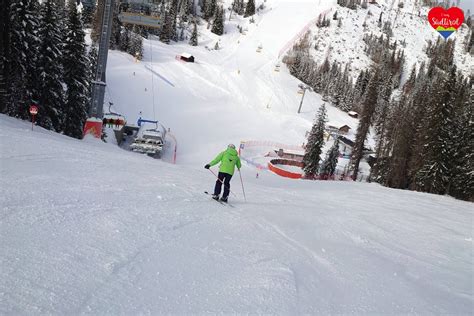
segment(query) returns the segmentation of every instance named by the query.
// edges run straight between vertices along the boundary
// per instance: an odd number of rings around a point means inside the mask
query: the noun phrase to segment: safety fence
[[[269,141],[249,141],[241,141],[239,148],[239,154],[241,159],[249,164],[254,166],[258,169],[263,170],[268,170],[269,168],[267,162],[262,163],[250,157],[246,157],[245,153],[245,149],[262,147],[260,148],[266,148],[266,149],[270,148],[274,150],[282,149],[300,151],[304,150],[302,146],[294,145],[289,145],[277,142]],[[261,158],[264,158],[265,153],[261,152]]]
[[[298,161],[283,159],[274,159],[269,162],[268,163],[268,169],[275,173],[276,174],[283,177],[295,179],[300,179],[303,175],[302,171],[299,173],[289,171],[278,167],[277,165],[285,165],[294,166],[302,168],[303,167],[303,163]]]
[[[279,149],[300,150],[302,151],[305,149],[301,146],[295,145],[289,145],[281,143],[270,141],[241,141],[239,149],[239,155],[241,151],[242,150],[249,147],[270,147],[274,148]]]

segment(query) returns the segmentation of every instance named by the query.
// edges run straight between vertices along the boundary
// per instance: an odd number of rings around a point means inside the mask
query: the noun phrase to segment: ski
[[[218,200],[216,200],[212,199],[215,201],[221,204],[221,205],[230,207],[234,208],[235,207],[227,202],[225,202]],[[204,193],[210,196],[212,196],[212,194],[207,191],[204,191]]]

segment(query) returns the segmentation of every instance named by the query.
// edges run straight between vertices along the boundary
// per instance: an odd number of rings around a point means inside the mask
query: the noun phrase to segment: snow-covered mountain
[[[390,35],[391,43],[404,50],[405,56],[404,78],[408,77],[413,66],[419,67],[422,62],[427,63],[428,59],[425,51],[429,42],[435,43],[441,36],[429,25],[427,17],[429,8],[412,1],[378,0],[374,4],[368,3],[366,9],[359,7],[356,11],[345,7],[336,6],[325,16],[330,22],[329,27],[318,27],[314,24],[310,29],[312,37],[311,45],[316,48],[309,51],[320,65],[327,57],[331,62],[335,61],[341,64],[348,64],[354,81],[360,72],[370,67],[373,63],[366,51],[367,46],[363,37],[372,34],[377,37]],[[466,76],[473,75],[474,56],[465,51],[470,32],[469,27],[464,23],[449,39],[456,39],[455,54],[455,61],[459,70]],[[403,3],[403,7],[398,6],[398,2]]]

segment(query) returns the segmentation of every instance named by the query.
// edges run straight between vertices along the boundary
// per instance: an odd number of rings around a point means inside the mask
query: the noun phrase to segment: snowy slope
[[[361,70],[369,68],[372,62],[365,52],[366,44],[363,40],[364,36],[373,33],[377,38],[384,33],[378,25],[378,20],[382,12],[382,22],[390,21],[393,33],[391,37],[391,43],[397,42],[397,48],[403,48],[405,53],[405,74],[404,78],[408,76],[414,64],[418,69],[422,62],[429,62],[425,50],[429,41],[436,42],[438,38],[443,38],[429,25],[427,17],[429,8],[421,6],[414,1],[378,0],[376,4],[369,4],[367,9],[352,10],[348,8],[337,6],[327,16],[331,21],[331,25],[326,28],[311,27],[311,32],[313,39],[312,44],[318,47],[310,51],[318,63],[322,64],[325,58],[329,56],[330,61],[336,61],[342,64],[349,64],[351,73],[355,81]],[[474,57],[464,50],[470,28],[464,24],[448,38],[456,40],[455,52],[454,56],[458,69],[466,76],[472,75],[474,71]],[[337,17],[342,19],[342,27],[337,27],[338,21],[333,20],[333,13],[337,11]],[[404,8],[398,8],[398,2],[404,2]]]
[[[309,130],[318,107],[323,103],[316,93],[306,93],[301,115],[296,115],[301,97],[297,92],[299,81],[288,74],[283,64],[281,72],[274,72],[280,52],[294,36],[321,12],[333,5],[336,1],[296,1],[274,0],[266,2],[266,9],[255,18],[256,23],[252,24],[240,17],[234,16],[231,22],[226,22],[226,35],[221,37],[220,50],[207,51],[204,46],[214,47],[216,36],[208,31],[203,24],[200,30],[200,46],[192,47],[185,43],[168,45],[153,40],[145,42],[145,57],[142,63],[134,63],[131,56],[118,52],[110,52],[107,77],[108,84],[107,97],[114,102],[115,111],[124,114],[130,122],[135,122],[141,110],[145,117],[158,119],[177,136],[179,146],[178,163],[201,165],[230,142],[238,143],[242,140],[269,140],[298,145],[305,141],[305,132]],[[330,107],[328,111],[331,120],[347,124],[355,129],[358,122],[340,110]],[[196,63],[190,64],[178,61],[174,57],[184,51],[196,56]],[[237,24],[248,30],[244,36],[237,31]],[[256,52],[258,46],[263,46],[262,52]]]
[[[92,140],[78,141],[37,128],[32,132],[28,123],[0,115],[0,206],[0,314],[118,314],[249,313],[294,314],[308,313],[385,314],[401,313],[470,314],[473,305],[472,270],[472,204],[440,196],[388,189],[374,184],[335,182],[290,181],[266,173],[257,178],[244,166],[243,173],[248,202],[244,203],[237,179],[233,183],[232,208],[222,206],[201,193],[213,185],[212,175],[203,169],[171,165]]]

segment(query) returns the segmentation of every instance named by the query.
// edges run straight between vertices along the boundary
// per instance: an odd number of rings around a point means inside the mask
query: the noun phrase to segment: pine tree
[[[84,2],[82,2],[83,8],[81,16],[82,16],[82,23],[83,23],[85,27],[90,28],[93,20],[95,9],[95,2],[92,1],[91,3],[86,5]]]
[[[125,26],[122,31],[121,33],[120,46],[120,50],[125,52],[129,52],[131,45],[131,32],[129,26]],[[161,39],[161,34],[160,36],[160,41]]]
[[[98,59],[98,49],[96,45],[92,44],[88,53],[88,68],[87,66],[88,71],[87,73],[88,77],[87,81],[90,83],[96,80],[96,75]],[[92,101],[92,90],[93,86],[89,83],[89,88],[87,94],[87,105],[90,106]]]
[[[454,131],[453,136],[454,153],[453,160],[453,169],[450,188],[448,193],[457,198],[470,201],[474,201],[474,144],[471,139],[474,139],[474,105],[471,101],[474,94],[470,88],[472,83],[467,80],[464,85],[464,89],[461,89],[458,94],[463,94],[462,90],[466,91],[465,98],[459,100],[455,123],[453,125],[457,127]],[[471,90],[471,95],[467,92]]]
[[[441,74],[437,80],[439,86],[433,96],[431,106],[429,107],[427,115],[430,119],[426,136],[424,149],[424,163],[420,170],[417,172],[415,181],[418,189],[429,193],[442,194],[446,193],[452,175],[453,163],[452,158],[454,154],[453,145],[453,124],[455,116],[455,110],[454,106],[456,79],[456,67],[452,65],[449,77]]]
[[[205,15],[207,10],[208,2],[209,1],[211,0],[200,0],[200,4],[199,4],[200,6],[201,16],[204,18]]]
[[[119,19],[118,16],[119,12],[118,11],[119,6],[115,6],[113,11],[112,22],[112,26],[110,40],[110,49],[119,49],[121,45],[120,40],[121,40],[121,36],[122,24]]]
[[[172,18],[170,13],[166,12],[165,13],[164,18],[164,22],[162,28],[160,29],[160,33],[159,38],[160,36],[160,41],[164,43],[169,44],[171,39],[170,35],[172,32]]]
[[[178,41],[177,26],[177,17],[179,9],[178,6],[178,0],[172,0],[169,12],[169,15],[171,19],[171,25],[169,31],[169,38],[176,42]]]
[[[54,130],[59,132],[63,130],[64,104],[64,93],[62,76],[63,70],[61,66],[61,61],[63,57],[62,50],[63,41],[61,35],[61,31],[62,27],[58,13],[58,7],[55,0],[47,0],[42,4],[41,13],[41,20],[39,32],[40,41],[38,66],[40,90],[39,101],[41,112],[38,116],[37,123],[45,128]]]
[[[0,29],[3,30],[0,34],[0,113],[6,113],[7,108],[8,96],[8,87],[11,83],[8,83],[8,76],[10,73],[10,68],[11,64],[10,57],[10,36],[11,30],[10,11],[11,5],[10,0],[7,0],[0,2]]]
[[[255,13],[255,1],[253,0],[248,0],[245,11],[245,13],[244,17],[253,16]]]
[[[64,57],[63,61],[64,71],[64,80],[67,87],[66,98],[66,105],[64,113],[64,133],[69,136],[77,138],[82,138],[82,133],[84,124],[87,118],[88,102],[89,98],[88,93],[89,89],[88,66],[89,61],[86,54],[86,47],[84,37],[85,36],[79,14],[76,7],[75,0],[70,0],[68,4],[68,16],[64,48]]]
[[[408,101],[405,95],[403,95],[394,113],[394,129],[391,141],[393,145],[389,163],[387,167],[387,176],[385,183],[388,187],[404,189],[408,187],[408,164],[412,153],[411,146],[413,142],[413,128],[411,125],[412,121],[410,117],[411,115],[411,110],[413,107],[412,103]]]
[[[204,19],[208,20],[212,18],[214,15],[216,11],[217,7],[217,1],[215,0],[207,0],[206,2],[206,6],[204,14]]]
[[[224,20],[223,11],[224,11],[223,7],[218,7],[216,10],[215,17],[212,29],[211,30],[212,33],[219,35],[223,35],[224,33]]]
[[[336,139],[333,145],[326,155],[326,157],[324,161],[321,166],[320,174],[324,177],[327,178],[331,178],[334,174],[336,170],[337,165],[340,152],[339,151],[339,141],[340,140]]]
[[[39,25],[38,16],[39,8],[36,0],[25,0],[23,1],[13,1],[11,5],[10,27],[9,42],[10,42],[9,63],[10,72],[6,74],[7,90],[7,108],[6,113],[11,116],[17,117],[23,119],[29,119],[28,109],[32,100],[37,100],[39,87],[38,82],[39,73],[37,67],[39,43],[38,32]],[[40,103],[40,111],[42,110]]]
[[[97,4],[95,8],[94,16],[92,21],[91,38],[94,43],[98,42],[100,37],[100,33],[102,25],[103,9],[105,0],[97,0]]]
[[[193,30],[189,43],[192,46],[198,46],[198,34],[196,22],[193,22]]]
[[[363,104],[363,108],[357,130],[355,144],[352,152],[351,163],[351,167],[353,171],[353,179],[356,179],[358,174],[360,161],[363,155],[364,145],[373,117],[375,110],[378,95],[377,90],[377,86],[380,75],[379,74],[379,69],[377,69],[374,75],[370,79],[364,99]]]
[[[143,56],[143,39],[139,33],[139,31],[136,25],[133,28],[132,32],[130,34],[130,43],[129,48],[127,52],[131,55],[135,57],[139,60],[141,60]]]
[[[322,152],[322,148],[324,144],[324,136],[325,124],[327,120],[327,117],[325,105],[323,104],[318,111],[317,118],[316,122],[314,123],[308,138],[304,156],[303,158],[304,168],[303,168],[306,178],[310,179],[314,178],[317,173],[319,169],[320,160],[320,156]]]
[[[245,13],[245,7],[244,0],[239,0],[239,3],[237,13],[240,15],[244,15]]]

